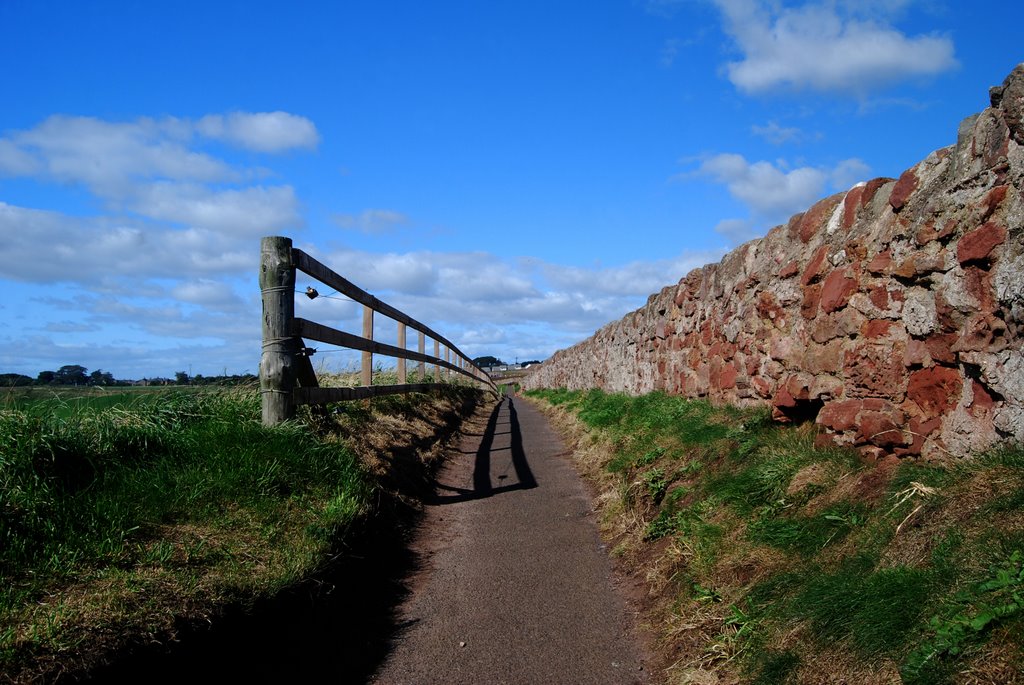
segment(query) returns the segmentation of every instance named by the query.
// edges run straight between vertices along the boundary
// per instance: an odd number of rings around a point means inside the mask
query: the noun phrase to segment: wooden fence
[[[260,380],[263,424],[273,425],[293,417],[297,404],[320,404],[393,394],[430,391],[446,376],[461,374],[492,390],[498,390],[490,377],[450,342],[429,328],[356,286],[293,245],[290,238],[274,236],[262,238],[260,280],[263,308],[262,336],[263,344],[260,366]],[[295,316],[296,269],[364,306],[362,336],[357,336]],[[320,387],[310,359],[312,350],[305,345],[305,338],[361,351],[361,387]],[[397,358],[397,385],[372,385],[374,354]],[[396,321],[398,326],[397,345],[384,344],[373,339],[375,312]],[[417,362],[420,380],[425,377],[427,364],[433,366],[433,383],[407,383],[406,360]],[[408,351],[406,338],[409,327],[418,333],[418,351]],[[427,337],[433,340],[433,356],[425,352]]]

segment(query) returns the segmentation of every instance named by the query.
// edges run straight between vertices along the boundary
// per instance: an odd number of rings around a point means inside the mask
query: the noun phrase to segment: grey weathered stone
[[[935,298],[932,292],[919,287],[906,290],[902,319],[908,333],[915,336],[923,337],[934,331],[937,325],[937,316]]]

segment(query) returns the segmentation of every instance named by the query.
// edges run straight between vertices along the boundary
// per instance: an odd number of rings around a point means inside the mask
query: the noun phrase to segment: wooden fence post
[[[292,242],[290,238],[274,236],[262,238],[259,280],[262,298],[262,351],[260,363],[260,386],[263,424],[269,426],[276,425],[293,417],[295,410],[293,391],[296,384],[298,342],[292,334],[294,310],[295,269],[292,259]]]
[[[418,351],[421,355],[425,353],[425,335],[422,331],[418,331]],[[426,366],[424,361],[420,360],[418,364],[418,370],[419,374],[418,381],[421,383],[425,381]]]
[[[397,326],[397,346],[403,350],[407,350],[406,329],[406,324],[398,321]],[[403,384],[407,383],[406,362],[405,358],[398,358],[397,365],[398,383]]]
[[[368,386],[372,385],[372,363],[373,353],[364,351],[361,358],[362,363],[361,374],[361,382],[363,386]],[[364,305],[362,337],[368,340],[373,340],[373,310],[368,306]]]
[[[434,364],[434,375],[433,382],[440,382],[440,376],[441,368],[439,364]],[[434,339],[434,355],[435,359],[440,359],[440,344],[438,340]]]

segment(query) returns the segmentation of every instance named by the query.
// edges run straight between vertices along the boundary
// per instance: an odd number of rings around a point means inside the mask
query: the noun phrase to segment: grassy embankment
[[[466,413],[481,399],[477,391],[450,385],[431,395],[396,396],[342,405],[327,418],[310,415],[272,430],[261,425],[258,392],[254,389],[115,393],[81,399],[72,393],[10,394],[0,406],[0,679],[24,680],[56,673],[81,673],[111,658],[121,647],[170,638],[183,626],[206,621],[226,608],[269,596],[319,574],[344,546],[347,531],[368,517],[396,480],[396,455],[403,451],[426,470]]]
[[[783,427],[772,423],[765,411],[717,407],[657,393],[637,398],[599,392],[538,391],[527,394],[545,401],[562,428],[577,436],[577,463],[598,489],[603,529],[625,566],[646,582],[645,613],[655,632],[668,681],[674,683],[1000,683],[1024,682],[1024,449],[1009,447],[955,463],[929,466],[914,462],[866,464],[849,450],[814,448],[814,426]]]

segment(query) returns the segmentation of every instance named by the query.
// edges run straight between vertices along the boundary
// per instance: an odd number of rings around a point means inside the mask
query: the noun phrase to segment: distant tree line
[[[198,374],[191,376],[184,372],[177,372],[173,379],[160,377],[137,380],[118,380],[109,372],[98,369],[88,373],[87,368],[80,365],[65,365],[54,371],[42,371],[34,378],[23,374],[11,373],[0,374],[0,387],[39,386],[91,386],[108,387],[146,385],[241,385],[257,382],[258,378],[252,374],[205,376]]]

